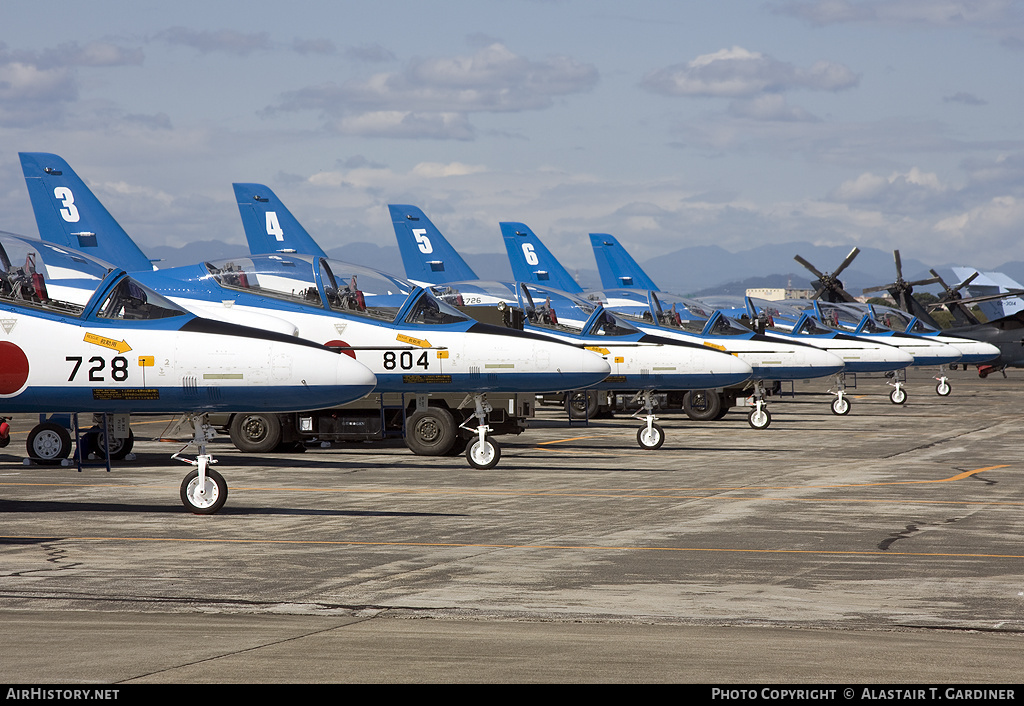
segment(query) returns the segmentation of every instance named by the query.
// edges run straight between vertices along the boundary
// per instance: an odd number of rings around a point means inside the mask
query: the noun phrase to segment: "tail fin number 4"
[[[275,211],[266,211],[266,231],[268,235],[275,237],[277,241],[284,241],[284,236],[283,230],[280,225],[278,217]]]

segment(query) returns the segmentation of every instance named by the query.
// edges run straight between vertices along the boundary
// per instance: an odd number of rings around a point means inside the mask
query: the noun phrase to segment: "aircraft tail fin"
[[[406,275],[410,280],[432,284],[441,284],[479,279],[476,274],[438,229],[418,207],[410,205],[388,205]]]
[[[154,270],[152,262],[139,248],[65,160],[55,154],[43,153],[19,153],[25,179],[41,239],[88,254],[130,272]]]
[[[502,222],[500,226],[513,274],[517,281],[547,286],[573,293],[581,293],[583,289],[540,240],[524,223]]]
[[[602,287],[610,289],[615,288],[630,288],[659,291],[658,287],[639,265],[619,243],[615,237],[607,234],[590,233],[590,239],[602,283]]]
[[[325,253],[270,188],[262,184],[246,183],[232,183],[249,248],[251,254],[261,254],[287,252],[327,257]]]

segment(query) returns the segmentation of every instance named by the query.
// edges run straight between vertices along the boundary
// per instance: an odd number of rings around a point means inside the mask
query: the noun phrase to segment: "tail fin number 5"
[[[418,244],[418,247],[421,253],[426,254],[432,253],[432,246],[428,237],[426,234],[426,229],[413,229],[413,234]]]

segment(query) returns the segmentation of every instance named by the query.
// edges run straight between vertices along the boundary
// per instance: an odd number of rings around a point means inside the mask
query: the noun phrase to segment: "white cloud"
[[[995,245],[994,238],[1010,237],[1015,239],[1019,237],[1020,224],[1024,219],[1024,200],[1011,196],[998,196],[967,211],[944,218],[936,223],[935,230],[945,235],[953,236],[967,243],[977,244],[982,242],[989,246]]]
[[[845,66],[819,60],[808,69],[802,69],[761,53],[736,46],[699,56],[685,64],[677,64],[652,72],[640,84],[649,90],[666,95],[712,97],[751,97],[766,93],[774,93],[800,88],[813,90],[836,91],[854,87],[859,83],[859,77]]]
[[[347,134],[384,137],[423,137],[467,140],[476,136],[467,115],[477,113],[539,110],[552,106],[554,98],[588,90],[597,82],[597,69],[564,56],[554,56],[538,61],[519,56],[500,43],[494,43],[468,55],[413,60],[402,71],[377,73],[365,79],[309,86],[284,93],[279,103],[266,109],[266,113],[313,110],[321,112],[333,130]]]
[[[475,133],[466,116],[460,113],[448,112],[421,112],[390,110],[384,110],[344,116],[327,124],[331,131],[341,134],[368,137],[384,137],[414,139],[449,139],[468,140],[473,139]]]
[[[463,176],[471,174],[477,174],[486,171],[485,167],[481,165],[469,165],[456,162],[444,164],[444,163],[425,162],[415,165],[412,171],[412,175],[430,178],[436,178],[452,176]]]

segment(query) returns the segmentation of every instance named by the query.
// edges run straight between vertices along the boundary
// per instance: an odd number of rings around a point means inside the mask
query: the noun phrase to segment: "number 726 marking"
[[[105,382],[104,372],[107,366],[107,362],[102,356],[95,356],[88,359],[88,363],[92,366],[88,370],[88,381],[93,382]],[[127,380],[128,374],[128,359],[122,356],[116,356],[110,362],[110,375],[112,380],[120,382]],[[83,364],[83,356],[67,356],[66,361],[74,363],[73,367],[68,379],[69,382],[74,381]]]

